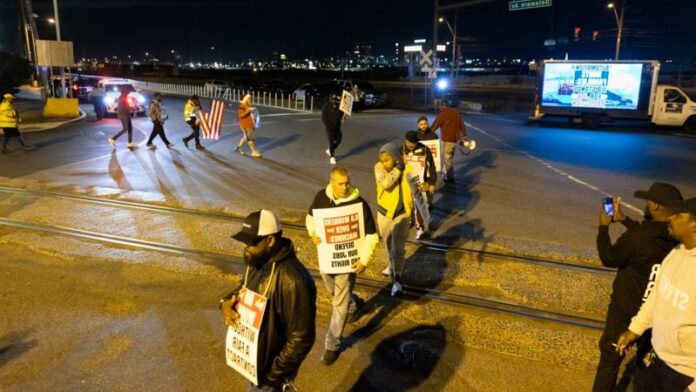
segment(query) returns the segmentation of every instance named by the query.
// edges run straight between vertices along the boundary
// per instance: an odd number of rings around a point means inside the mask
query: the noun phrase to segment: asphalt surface
[[[616,127],[593,131],[548,125],[528,126],[522,117],[464,114],[470,136],[478,141],[478,149],[469,156],[455,155],[456,184],[443,187],[435,197],[434,237],[459,245],[475,244],[480,247],[519,253],[595,259],[594,240],[601,198],[608,195],[622,196],[627,214],[639,218],[643,203],[632,196],[636,189],[646,189],[654,181],[668,181],[678,186],[687,197],[696,195],[696,183],[692,180],[696,169],[696,139],[649,129]],[[311,114],[261,107],[261,127],[256,132],[257,145],[265,156],[260,159],[237,155],[233,149],[240,137],[233,108],[227,111],[221,139],[205,142],[206,151],[185,148],[181,140],[189,131],[182,118],[183,98],[166,97],[164,102],[170,116],[164,127],[175,148],[168,149],[157,139],[158,150],[150,151],[144,145],[152,125],[145,116],[134,119],[134,140],[142,146],[132,151],[125,148],[126,135],[117,140],[117,149],[113,151],[106,140],[120,129],[120,122],[113,118],[97,122],[91,114],[84,121],[66,125],[50,131],[26,133],[25,138],[38,147],[38,151],[24,152],[11,143],[12,152],[0,155],[0,176],[5,177],[6,184],[45,186],[66,185],[99,194],[117,194],[175,205],[242,211],[267,208],[301,219],[314,194],[326,185],[330,165],[325,154],[326,136],[318,113]],[[384,109],[361,112],[348,119],[343,126],[344,140],[337,152],[339,163],[348,167],[353,182],[373,206],[375,198],[372,170],[380,146],[388,142],[401,142],[405,131],[415,128],[416,120],[422,113]]]

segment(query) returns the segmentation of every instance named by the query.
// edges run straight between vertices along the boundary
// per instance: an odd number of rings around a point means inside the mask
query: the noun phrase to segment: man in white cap
[[[13,106],[14,96],[9,93],[3,94],[3,99],[0,105],[0,126],[3,130],[3,138],[2,151],[3,153],[8,152],[7,145],[11,137],[16,137],[23,148],[28,151],[36,149],[35,148],[26,144],[19,131],[18,126],[21,120],[17,111]]]
[[[262,295],[267,299],[258,338],[257,364],[259,385],[250,384],[249,391],[281,391],[285,385],[291,385],[301,364],[313,346],[315,338],[316,288],[312,277],[295,255],[293,244],[289,239],[282,237],[282,228],[279,218],[269,210],[259,210],[246,217],[241,230],[231,237],[245,244],[244,255],[246,270],[243,284],[221,299],[221,306],[226,324],[232,326],[239,321],[237,293],[243,288]]]

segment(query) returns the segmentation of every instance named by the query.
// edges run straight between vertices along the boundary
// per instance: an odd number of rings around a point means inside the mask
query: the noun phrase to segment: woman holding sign
[[[237,115],[238,115],[239,125],[243,135],[235,149],[235,151],[241,155],[246,155],[241,148],[246,144],[248,144],[251,151],[252,157],[257,158],[261,157],[262,155],[256,148],[253,134],[256,127],[255,115],[257,110],[255,106],[252,106],[252,96],[246,93],[239,105]]]

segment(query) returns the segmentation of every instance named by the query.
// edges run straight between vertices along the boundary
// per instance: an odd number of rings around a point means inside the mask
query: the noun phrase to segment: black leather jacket
[[[276,262],[275,271],[276,279],[269,291],[267,304],[259,337],[258,359],[259,383],[278,387],[287,379],[294,379],[301,364],[313,346],[315,338],[316,287],[312,277],[296,257],[292,243],[289,239],[281,238],[277,251],[264,266],[259,269],[251,267],[246,288],[262,294],[269,282],[273,262]],[[239,291],[241,286],[225,297],[230,297]]]

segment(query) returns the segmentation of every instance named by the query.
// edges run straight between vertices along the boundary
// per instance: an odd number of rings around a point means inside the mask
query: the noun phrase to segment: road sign
[[[548,7],[552,6],[552,0],[509,0],[509,11],[514,11],[532,9],[537,8]]]
[[[431,58],[432,53],[434,53],[430,49],[427,53],[422,50],[420,50],[421,59],[420,60],[420,65],[423,66],[427,63],[428,66],[433,65],[433,62]]]

